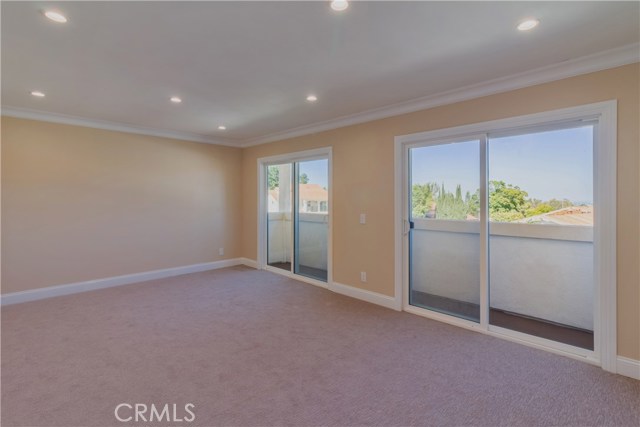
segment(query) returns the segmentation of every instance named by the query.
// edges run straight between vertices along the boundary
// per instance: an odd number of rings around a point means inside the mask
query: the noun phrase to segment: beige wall
[[[393,144],[394,136],[609,100],[618,99],[618,342],[620,355],[640,360],[640,195],[639,68],[636,64],[450,105],[241,150],[175,140],[2,117],[2,293],[244,256],[255,260],[257,245],[257,158],[325,146],[333,146],[333,257],[334,281],[392,296],[394,287],[393,184]],[[368,283],[360,284],[358,272],[367,271]],[[358,224],[360,212],[367,213],[367,225]],[[218,256],[218,247],[225,247],[226,256]]]
[[[622,67],[413,113],[249,148],[243,151],[243,256],[256,260],[257,213],[257,158],[325,146],[333,146],[333,265],[335,281],[389,295],[394,291],[393,181],[394,177],[394,136],[491,120],[614,99],[618,99],[618,285],[618,353],[623,356],[640,360],[640,258],[639,197],[640,193],[639,72],[638,64]],[[359,271],[367,271],[368,283],[362,284],[359,280]],[[361,226],[358,222],[360,212],[367,213],[367,224]]]
[[[241,210],[241,150],[191,142],[11,118],[2,116],[2,292],[6,293],[68,283],[213,261],[241,256],[239,237],[241,226],[238,214]],[[225,257],[218,256],[218,247],[225,247]]]

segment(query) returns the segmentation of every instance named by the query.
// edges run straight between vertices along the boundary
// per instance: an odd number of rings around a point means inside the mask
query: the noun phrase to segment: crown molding
[[[88,118],[17,107],[6,106],[2,106],[1,115],[11,117],[49,122],[114,131],[189,141],[203,143],[236,147],[240,147],[239,143],[232,140],[222,139],[214,139],[203,135],[191,133],[152,128]]]
[[[634,63],[640,62],[640,42],[613,49],[512,75],[491,80],[395,104],[308,125],[298,127],[260,137],[244,140],[239,146],[248,147],[334,129],[428,109],[436,107],[527,87]]]
[[[294,128],[258,137],[240,140],[211,138],[205,135],[145,127],[133,125],[17,107],[2,106],[1,115],[6,116],[101,129],[227,146],[238,147],[249,147],[348,126],[405,114],[527,87],[638,62],[640,61],[640,42],[613,49],[512,75],[494,79],[460,88],[439,93],[328,120]]]

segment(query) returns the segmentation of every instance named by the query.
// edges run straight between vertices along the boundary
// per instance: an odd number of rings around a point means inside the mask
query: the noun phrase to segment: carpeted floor
[[[177,422],[162,425],[239,426],[352,426],[359,425],[500,426],[575,425],[640,426],[640,383],[581,362],[404,313],[396,312],[266,272],[236,267],[5,307],[2,311],[2,426],[149,426],[153,423],[117,422],[113,411],[118,403],[173,404],[195,403],[195,423]]]

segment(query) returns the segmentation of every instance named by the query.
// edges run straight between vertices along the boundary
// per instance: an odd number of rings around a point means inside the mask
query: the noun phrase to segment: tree
[[[524,218],[526,212],[530,205],[527,199],[528,193],[522,190],[517,186],[507,184],[503,181],[489,181],[489,211],[491,220],[502,222],[509,222]]]
[[[455,194],[446,191],[443,183],[440,192],[438,196],[436,208],[436,219],[443,219],[462,220],[466,219],[468,208],[462,197],[461,187],[459,184],[456,188]]]
[[[268,186],[269,190],[272,190],[279,187],[279,171],[278,167],[274,166],[269,166],[268,169]]]
[[[564,208],[573,206],[573,204],[570,200],[566,199],[560,200],[554,199],[552,199],[546,202],[546,203],[554,209],[551,210],[558,210]]]
[[[279,187],[279,168],[276,166],[268,166],[268,186],[270,190],[272,190]],[[306,173],[302,173],[299,177],[299,183],[304,184],[309,184],[309,178]]]
[[[467,214],[475,217],[479,217],[480,202],[479,195],[479,190],[475,190],[477,191],[472,195],[467,192],[466,204],[467,206]]]
[[[528,217],[539,215],[550,212],[555,210],[552,206],[547,203],[545,203],[539,202],[541,203],[537,203],[535,207],[532,207],[526,210],[525,216]]]
[[[437,186],[433,183],[428,183],[426,184],[414,184],[412,187],[412,216],[416,218],[424,218],[429,210],[431,210],[434,204],[434,193],[437,192]]]

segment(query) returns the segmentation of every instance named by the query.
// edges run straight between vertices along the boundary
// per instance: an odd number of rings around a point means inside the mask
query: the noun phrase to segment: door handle
[[[411,229],[414,229],[414,222],[412,221],[407,220],[403,220],[403,235],[408,235]]]

